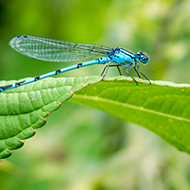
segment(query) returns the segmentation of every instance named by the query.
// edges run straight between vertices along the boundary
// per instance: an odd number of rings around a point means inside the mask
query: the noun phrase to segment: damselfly
[[[144,76],[149,82],[151,84],[149,79],[140,71],[139,65],[139,61],[145,65],[149,60],[149,56],[143,53],[144,52],[139,51],[135,53],[130,52],[122,48],[114,47],[116,48],[109,48],[104,46],[88,44],[75,43],[64,41],[50,39],[39,37],[25,35],[21,35],[12,39],[9,44],[12,48],[20,53],[33,58],[42,60],[47,61],[57,62],[76,61],[89,58],[96,56],[102,56],[102,57],[70,66],[57,70],[35,77],[16,83],[11,84],[6,86],[0,86],[0,93],[6,90],[15,88],[48,77],[64,72],[86,66],[97,64],[104,64],[108,63],[101,74],[103,78],[104,78],[108,71],[109,67],[117,67],[117,68],[121,76],[120,66],[124,66],[127,67],[126,72],[131,76],[134,81],[138,84],[134,77],[129,73],[130,69],[134,68],[134,69],[140,78],[140,74]]]

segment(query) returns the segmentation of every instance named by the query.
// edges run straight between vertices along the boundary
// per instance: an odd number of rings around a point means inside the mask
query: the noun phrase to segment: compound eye
[[[149,61],[149,57],[145,54],[143,52],[139,51],[140,52],[136,52],[136,56],[141,62],[145,64]]]
[[[147,55],[143,54],[140,60],[141,62],[145,64],[149,61],[149,57]]]
[[[137,58],[140,59],[142,59],[144,55],[142,52],[139,51],[135,53]]]

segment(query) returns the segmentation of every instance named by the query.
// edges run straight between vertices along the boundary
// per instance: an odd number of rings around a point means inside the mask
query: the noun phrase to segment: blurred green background
[[[151,132],[141,127],[126,122],[94,109],[66,102],[60,109],[50,115],[47,123],[43,128],[39,129],[34,137],[28,140],[22,148],[14,152],[12,156],[0,164],[0,190],[82,190],[124,190],[128,189],[135,190],[178,190],[190,190],[190,158],[188,154],[179,151]],[[0,0],[0,80],[12,80],[35,76],[73,64],[74,63],[50,63],[28,58],[14,51],[8,46],[8,42],[15,36],[25,34],[83,43],[93,43],[113,47],[122,47],[134,52],[141,50],[148,53],[150,57],[149,65],[141,65],[141,71],[147,75],[151,80],[165,80],[180,83],[190,83],[190,53],[190,0],[95,0],[91,1],[87,0],[8,0],[4,1]],[[61,74],[57,77],[96,75],[101,73],[103,66],[97,65]],[[117,69],[110,69],[108,75],[118,75]]]

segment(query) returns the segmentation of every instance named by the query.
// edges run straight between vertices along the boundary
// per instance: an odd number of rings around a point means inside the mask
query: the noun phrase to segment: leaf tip
[[[48,122],[46,121],[48,120],[43,118],[43,121],[46,122]]]
[[[24,140],[20,140],[20,141],[24,146],[25,141]]]
[[[35,133],[38,131],[35,129],[32,131]]]

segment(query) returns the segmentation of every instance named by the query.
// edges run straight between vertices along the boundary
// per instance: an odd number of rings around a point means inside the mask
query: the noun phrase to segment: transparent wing
[[[95,56],[106,56],[108,52],[113,51],[111,50],[113,49],[98,45],[85,44],[75,43],[64,41],[50,39],[39,37],[24,35],[13,38],[9,43],[9,44],[12,48],[20,53],[33,58],[42,60],[47,61],[60,62],[71,61],[75,61],[83,59],[86,59]]]

